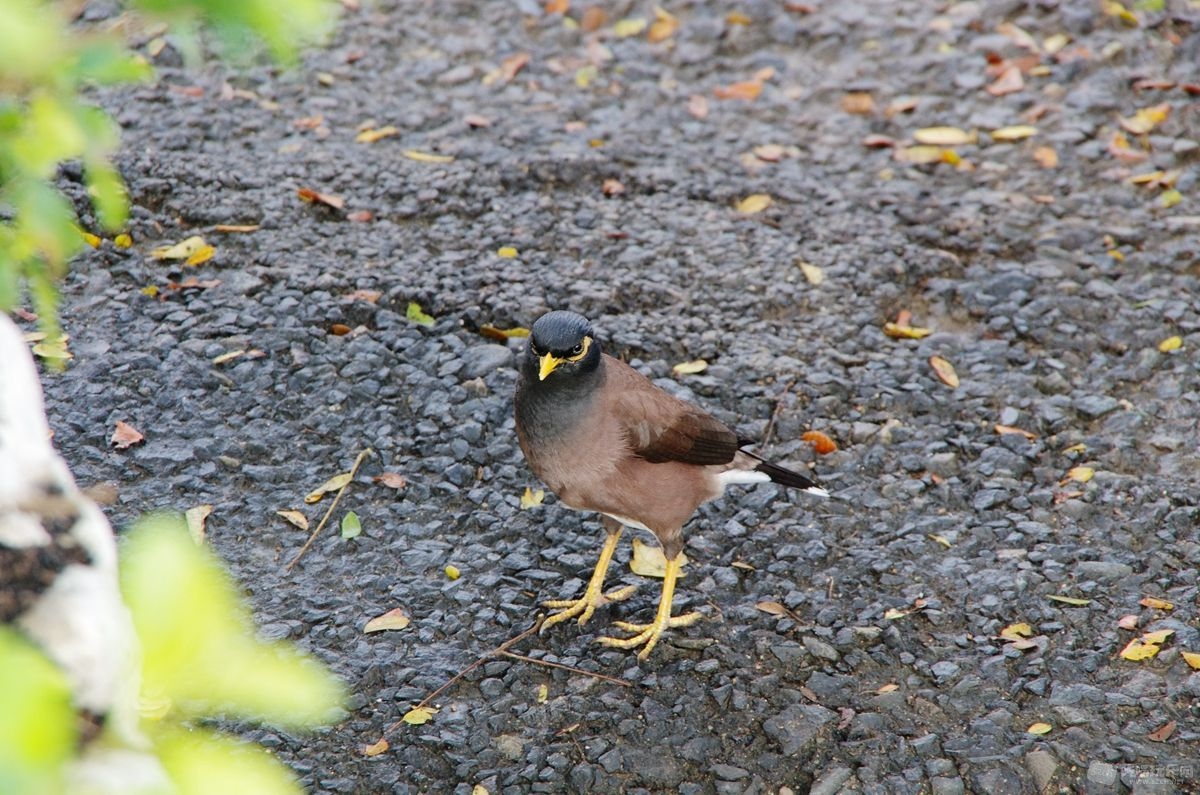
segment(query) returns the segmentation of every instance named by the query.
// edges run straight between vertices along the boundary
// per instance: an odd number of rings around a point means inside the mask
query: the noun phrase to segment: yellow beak
[[[539,380],[543,380],[558,367],[564,363],[565,359],[558,358],[549,353],[545,353],[540,359]]]

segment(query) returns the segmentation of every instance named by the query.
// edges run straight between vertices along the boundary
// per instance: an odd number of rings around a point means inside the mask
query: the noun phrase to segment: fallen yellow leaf
[[[673,366],[672,370],[675,374],[680,375],[697,374],[702,372],[707,368],[708,364],[705,360],[700,359],[680,363]]]
[[[390,746],[386,738],[382,738],[374,743],[367,745],[363,748],[364,755],[370,757],[379,755],[389,750]]]
[[[956,388],[960,385],[960,381],[952,364],[947,360],[938,356],[932,356],[928,361],[941,381],[952,388]]]
[[[1132,117],[1122,117],[1118,119],[1120,126],[1130,133],[1136,135],[1143,135],[1148,133],[1169,117],[1171,109],[1170,103],[1161,103],[1161,104],[1137,110]]]
[[[449,155],[441,155],[415,150],[410,149],[402,151],[402,155],[407,158],[418,162],[443,164],[453,162],[455,158]]]
[[[292,525],[302,530],[309,530],[309,523],[307,517],[299,511],[289,509],[276,511],[276,514]]]
[[[658,43],[671,37],[680,26],[677,18],[657,5],[654,9],[656,20],[649,27],[647,38],[651,43]]]
[[[809,284],[817,286],[823,283],[825,277],[822,268],[801,260],[798,264],[802,272]]]
[[[1067,478],[1080,483],[1088,483],[1094,476],[1095,472],[1093,468],[1084,466],[1071,468],[1067,473]]]
[[[620,19],[613,26],[613,33],[619,38],[626,38],[639,35],[646,29],[649,23],[646,19],[638,17]]]
[[[736,208],[739,213],[746,214],[754,214],[762,211],[770,207],[773,202],[772,198],[766,194],[753,194],[744,198],[737,204]]]
[[[917,129],[913,134],[913,139],[920,144],[942,147],[952,147],[974,143],[976,139],[976,134],[967,132],[957,127],[940,126],[938,127],[929,127]]]
[[[403,717],[403,721],[411,725],[421,725],[429,721],[439,711],[434,708],[421,706],[423,707],[415,707],[407,712]]]
[[[307,504],[312,504],[321,500],[327,493],[337,491],[343,488],[351,481],[352,473],[346,472],[332,477],[319,487],[308,494],[304,499]]]
[[[999,636],[1007,640],[1016,640],[1026,637],[1031,637],[1033,633],[1031,626],[1025,622],[1019,622],[1007,626],[1000,630]]]
[[[363,633],[371,633],[392,630],[402,630],[408,627],[411,621],[407,614],[400,608],[395,608],[371,619],[364,625]]]
[[[997,142],[1011,142],[1025,139],[1033,136],[1037,134],[1037,128],[1030,125],[1015,125],[994,130],[989,133],[990,137]]]
[[[518,251],[515,247],[507,246],[497,249],[497,255],[501,258],[510,259],[518,256]]]
[[[460,578],[461,574],[459,569],[453,565],[448,565],[444,567],[444,572],[449,580],[454,581]]]
[[[1172,602],[1154,597],[1147,596],[1140,600],[1139,604],[1145,607],[1167,611],[1174,610],[1174,605]]]
[[[1156,348],[1161,352],[1165,353],[1177,350],[1182,347],[1183,342],[1181,337],[1177,335],[1163,339]]]
[[[643,576],[658,578],[664,578],[666,569],[666,558],[660,546],[643,543],[639,538],[634,538],[632,544],[633,553],[630,562],[630,569],[636,574]],[[687,564],[688,560],[685,554],[681,552],[678,559],[681,567]],[[683,571],[678,576],[683,577]]]
[[[520,500],[520,508],[524,510],[541,505],[545,495],[544,490],[540,489],[535,491],[527,486]]]
[[[1043,722],[1037,722],[1028,726],[1027,733],[1035,735],[1044,735],[1050,732],[1053,728],[1051,724]]]
[[[151,256],[157,259],[187,260],[207,246],[202,236],[192,236],[180,242],[169,246],[157,247],[151,251]]]
[[[373,143],[382,139],[399,135],[399,128],[389,125],[381,128],[364,130],[356,136],[355,141],[359,143]]]
[[[1195,670],[1200,670],[1200,653],[1183,651],[1181,655],[1189,667]]]
[[[922,327],[915,327],[888,322],[883,325],[883,333],[887,336],[902,339],[920,339],[930,335],[932,332],[930,329]]]

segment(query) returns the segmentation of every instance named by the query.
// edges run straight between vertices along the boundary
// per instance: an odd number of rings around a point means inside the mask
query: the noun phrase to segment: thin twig
[[[502,643],[497,647],[481,655],[473,662],[455,675],[441,686],[429,694],[419,703],[411,709],[418,709],[424,707],[438,696],[488,660],[496,656],[502,656],[514,645],[534,634],[540,629],[543,617],[539,615],[532,626]],[[389,734],[398,728],[404,722],[402,718],[386,728],[384,734]]]
[[[343,495],[352,482],[363,460],[374,451],[370,448],[365,448],[357,457],[350,472],[350,477],[338,492],[326,513],[297,554],[285,568],[285,572],[290,572],[312,545],[332,515]]]
[[[768,449],[777,421],[783,410],[785,398],[795,384],[796,379],[791,379],[777,398],[775,406],[767,427],[759,444],[760,449],[764,451]]]
[[[629,681],[599,673],[589,671],[576,667],[550,661],[537,659],[505,650],[500,655],[516,660],[532,664],[555,668],[592,677],[627,687],[633,686]]]

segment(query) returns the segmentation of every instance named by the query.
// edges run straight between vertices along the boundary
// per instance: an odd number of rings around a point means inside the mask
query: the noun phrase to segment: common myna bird
[[[699,613],[671,616],[673,590],[679,573],[683,526],[700,505],[721,495],[728,484],[773,482],[823,496],[829,495],[810,478],[768,462],[743,449],[736,433],[701,409],[667,393],[626,364],[604,353],[589,321],[570,311],[553,311],[539,318],[532,326],[515,393],[515,415],[518,440],[531,469],[571,509],[601,512],[607,534],[599,559],[583,595],[579,599],[546,602],[546,606],[558,610],[545,621],[542,629],[574,617],[583,625],[600,605],[630,597],[633,586],[603,594],[603,580],[624,526],[653,532],[664,550],[666,569],[656,616],[650,624],[615,623],[632,636],[624,638],[600,637],[597,642],[622,649],[643,646],[638,656],[645,660],[666,628],[688,626],[701,617]]]

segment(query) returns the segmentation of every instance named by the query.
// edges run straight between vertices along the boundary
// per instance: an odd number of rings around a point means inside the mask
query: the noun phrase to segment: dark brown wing
[[[634,454],[652,464],[672,461],[700,465],[726,464],[732,461],[738,449],[738,439],[735,433],[699,408],[680,400],[660,389],[643,376],[618,360],[606,357],[606,393],[611,401],[611,409],[619,421],[627,443]]]

